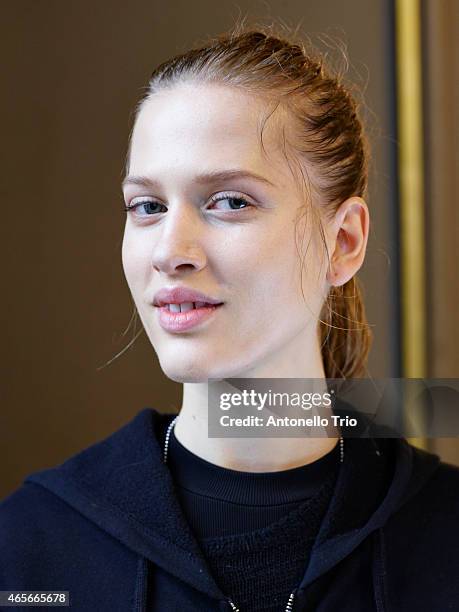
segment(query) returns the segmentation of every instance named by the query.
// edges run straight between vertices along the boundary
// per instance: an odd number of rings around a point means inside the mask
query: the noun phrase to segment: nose
[[[171,206],[162,222],[152,253],[152,265],[155,270],[172,276],[185,271],[198,271],[205,267],[207,259],[203,247],[203,229],[197,217],[199,213],[190,206],[180,203],[175,206]]]

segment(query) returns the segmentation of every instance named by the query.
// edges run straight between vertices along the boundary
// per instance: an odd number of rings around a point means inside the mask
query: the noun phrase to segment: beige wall
[[[424,5],[425,113],[426,170],[428,270],[429,322],[428,338],[429,376],[433,378],[459,378],[459,243],[458,237],[459,225],[459,45],[459,3],[455,0],[427,0]],[[432,450],[441,454],[444,460],[459,464],[459,442],[457,437],[432,440]]]

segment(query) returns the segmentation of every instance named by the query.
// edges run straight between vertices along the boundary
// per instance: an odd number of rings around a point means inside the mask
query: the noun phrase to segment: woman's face
[[[129,170],[123,189],[126,206],[138,206],[127,213],[122,252],[124,272],[142,322],[165,374],[177,382],[195,382],[234,377],[255,377],[297,342],[303,334],[310,344],[317,337],[317,320],[324,293],[324,274],[313,240],[307,249],[302,272],[295,240],[295,219],[305,202],[282,151],[279,124],[274,116],[267,122],[263,134],[264,152],[259,141],[260,122],[267,110],[260,100],[233,88],[214,85],[184,84],[155,95],[143,106],[133,130]],[[157,290],[178,286],[200,291],[224,303],[198,324],[185,331],[165,329],[159,323],[159,307],[152,305]],[[302,253],[308,242],[309,222],[304,235],[300,221],[298,235],[304,238],[304,244],[297,243]],[[301,290],[301,273],[306,304]]]

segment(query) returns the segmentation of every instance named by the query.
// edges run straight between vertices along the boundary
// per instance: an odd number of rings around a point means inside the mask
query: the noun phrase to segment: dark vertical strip
[[[133,612],[145,612],[147,605],[146,601],[147,597],[148,563],[147,559],[140,555],[138,559],[136,581],[134,599],[134,603]]]
[[[388,85],[387,90],[388,110],[388,134],[389,174],[390,178],[389,187],[389,200],[388,204],[391,245],[393,256],[391,263],[391,278],[392,328],[394,332],[391,340],[393,360],[391,376],[397,378],[402,376],[402,320],[401,299],[402,295],[401,278],[401,236],[399,211],[400,207],[400,189],[398,169],[399,165],[399,155],[397,109],[396,43],[395,28],[395,0],[388,0],[383,4],[385,13],[384,18],[386,53],[386,72],[385,81]]]

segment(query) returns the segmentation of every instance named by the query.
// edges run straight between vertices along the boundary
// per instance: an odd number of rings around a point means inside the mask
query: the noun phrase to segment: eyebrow
[[[253,172],[237,169],[232,169],[230,170],[217,170],[199,174],[194,177],[194,182],[200,184],[208,184],[218,182],[227,181],[233,179],[251,179],[266,185],[274,186],[274,184],[266,178]],[[122,188],[132,184],[144,187],[156,188],[160,188],[160,182],[149,177],[138,175],[127,175],[122,182]]]

